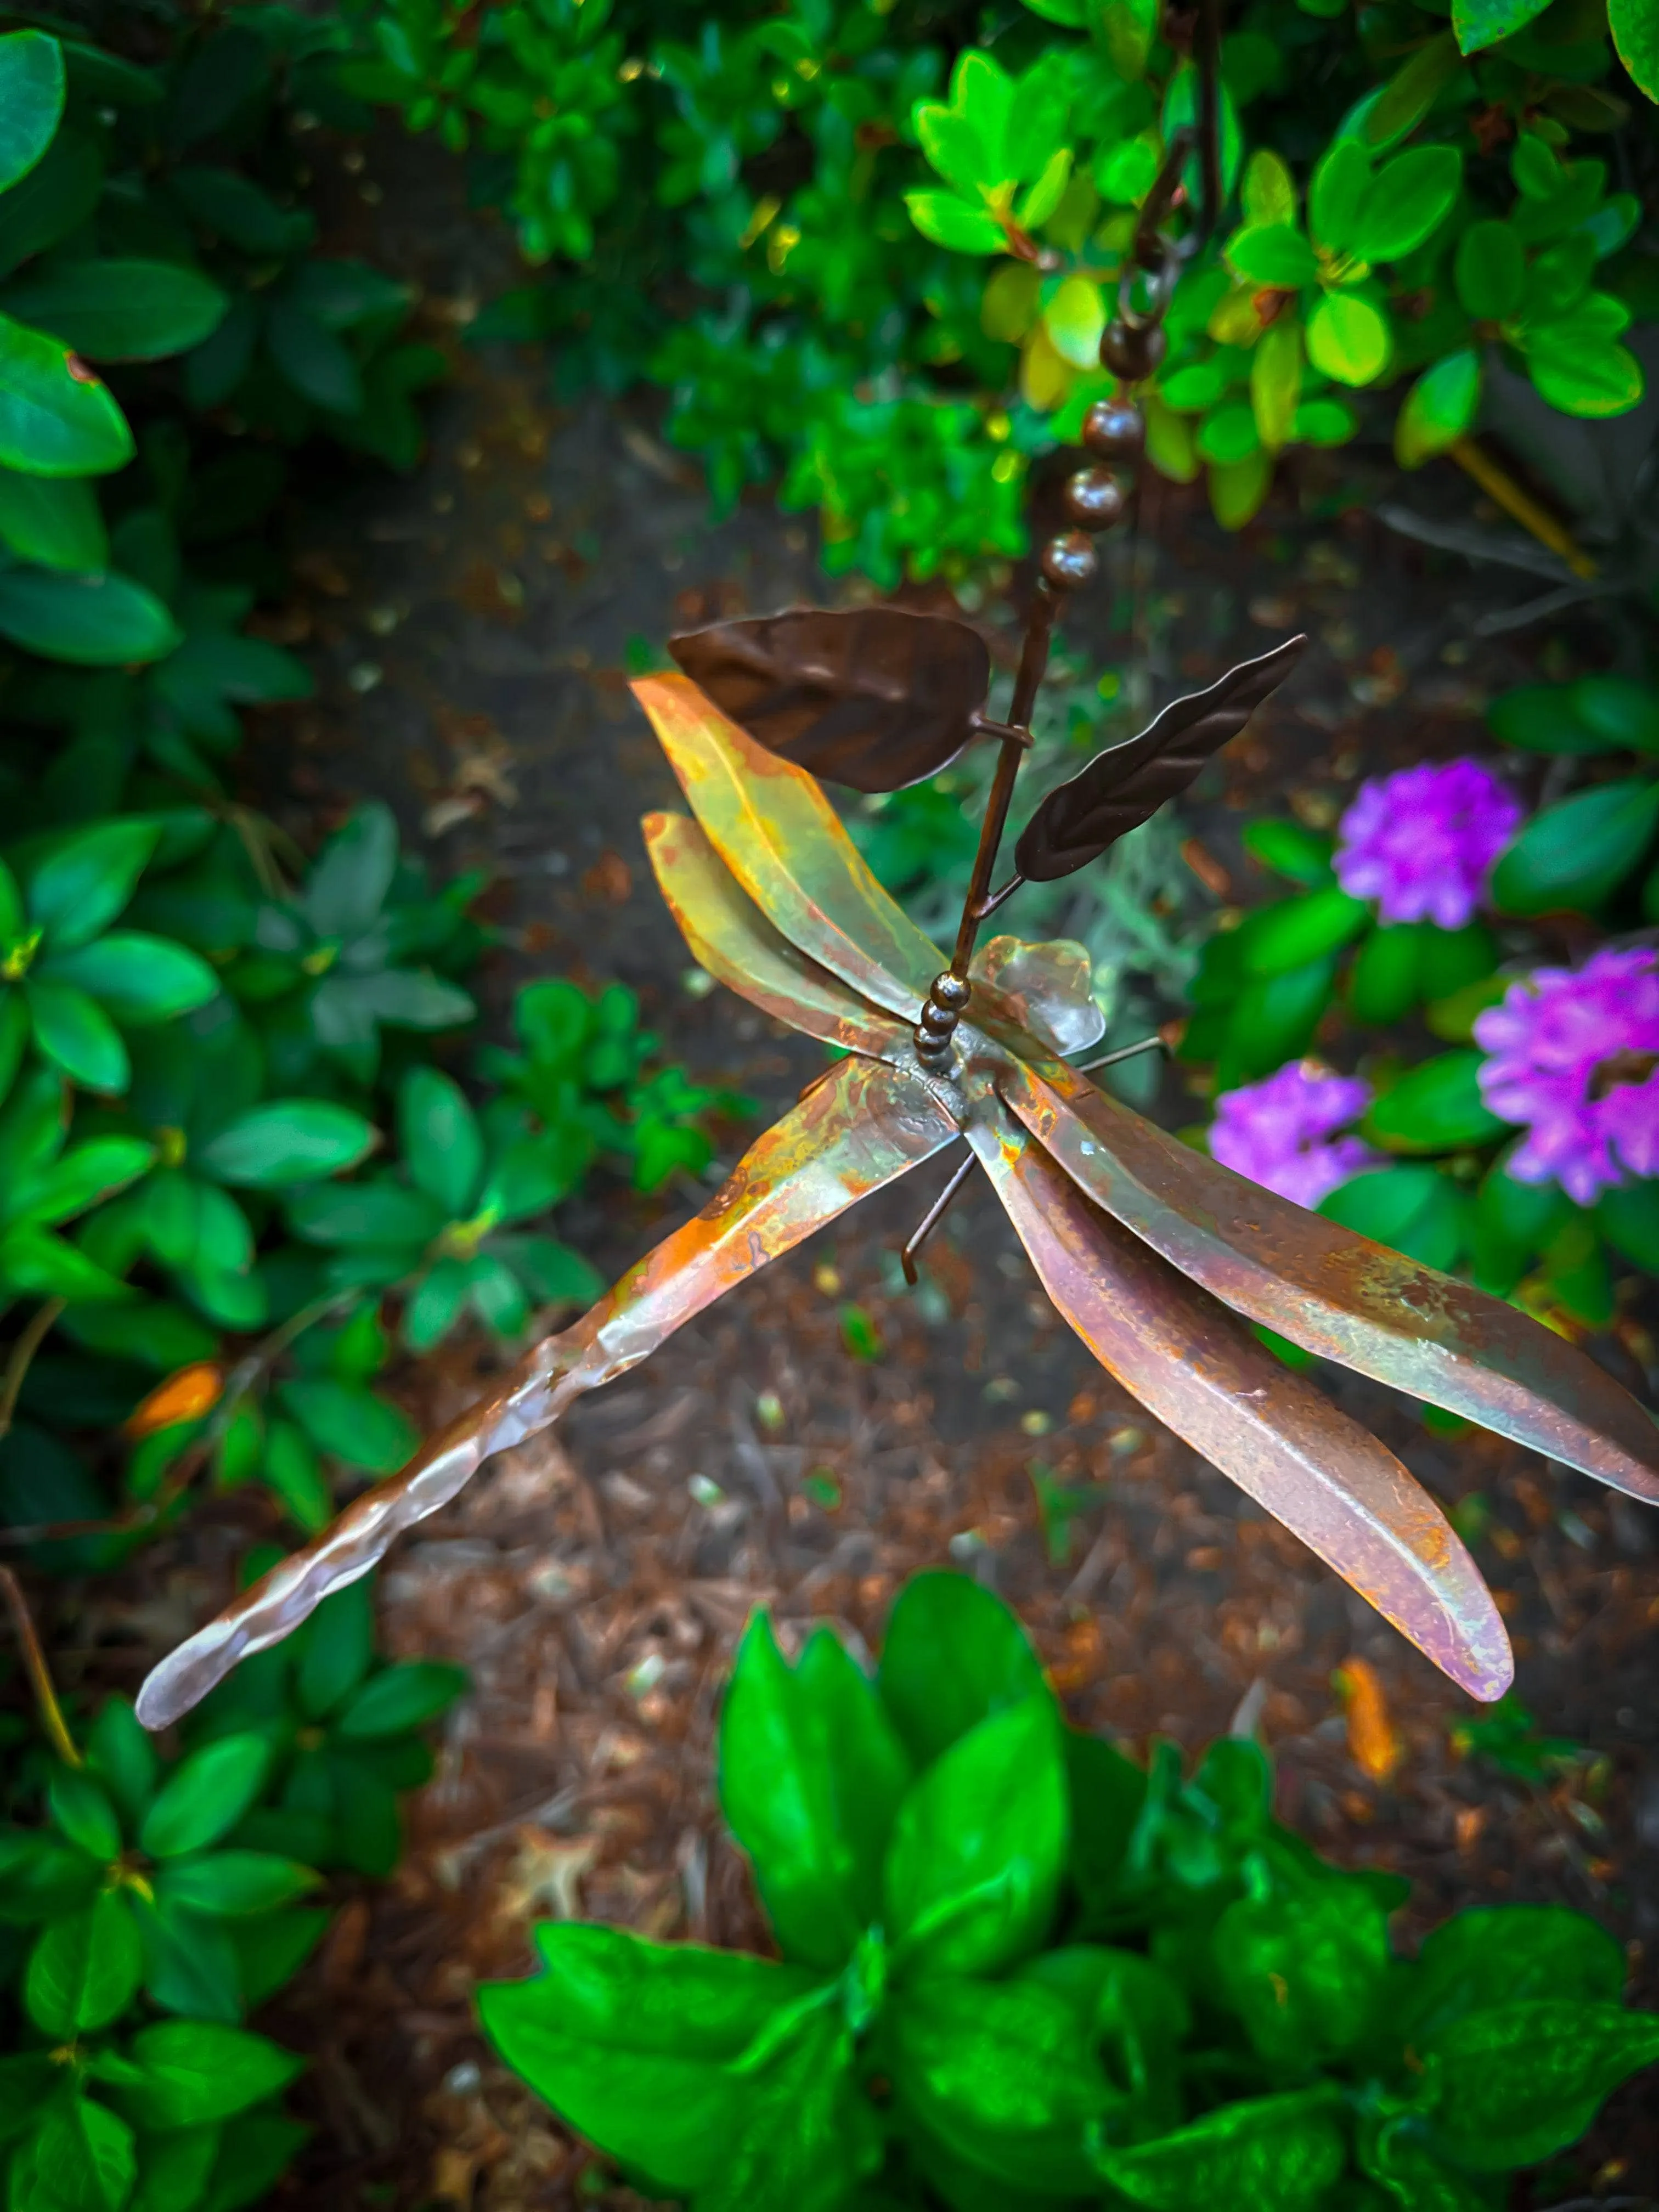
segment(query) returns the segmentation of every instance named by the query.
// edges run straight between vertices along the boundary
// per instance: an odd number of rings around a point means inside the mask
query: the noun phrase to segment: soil
[[[1411,1934],[1469,1902],[1553,1898],[1598,1915],[1628,1942],[1635,1996],[1659,1998],[1659,1517],[1482,1432],[1436,1434],[1409,1403],[1328,1370],[1321,1377],[1445,1502],[1482,1492],[1492,1518],[1478,1553],[1515,1634],[1521,1696],[1543,1730],[1588,1753],[1536,1784],[1454,1747],[1474,1708],[1305,1551],[1127,1398],[1050,1310],[986,1190],[971,1185],[930,1250],[923,1293],[905,1293],[894,1255],[944,1177],[933,1169],[866,1206],[715,1310],[548,1438],[503,1456],[389,1561],[380,1590],[391,1646],[463,1661],[476,1686],[446,1729],[436,1780],[410,1810],[410,1851],[391,1884],[349,1896],[319,1959],[266,2022],[317,2061],[298,2096],[318,2134],[276,2203],[293,2212],[450,2203],[492,2212],[631,2201],[488,2054],[473,2022],[476,1981],[527,1971],[533,1921],[575,1913],[726,1945],[764,1942],[744,1868],[723,1834],[712,1788],[710,1731],[732,1644],[753,1606],[770,1604],[786,1637],[822,1617],[874,1648],[894,1589],[914,1568],[954,1560],[1019,1608],[1078,1721],[1139,1748],[1160,1734],[1193,1750],[1231,1726],[1255,1727],[1277,1760],[1279,1809],[1332,1857],[1412,1877]],[[386,796],[440,874],[480,866],[501,937],[484,986],[498,1017],[516,982],[544,971],[630,984],[669,1054],[776,1112],[823,1060],[726,994],[690,994],[687,957],[645,868],[637,817],[675,793],[623,672],[688,621],[823,594],[807,529],[760,501],[714,524],[694,472],[659,442],[647,407],[554,404],[536,356],[459,343],[476,302],[514,278],[509,242],[462,201],[456,171],[431,149],[386,139],[355,169],[323,149],[338,251],[365,250],[423,286],[423,319],[455,356],[419,472],[312,489],[296,537],[298,589],[274,629],[310,656],[319,696],[255,744],[254,793],[289,828],[313,838],[362,793]],[[1263,714],[1189,816],[1211,894],[1245,902],[1266,891],[1237,839],[1249,809],[1328,822],[1369,766],[1478,744],[1483,696],[1526,672],[1533,635],[1465,645],[1474,619],[1533,590],[1526,580],[1429,555],[1379,525],[1364,463],[1310,473],[1238,540],[1214,529],[1196,492],[1148,498],[1135,554],[1161,618],[1165,690],[1304,625],[1317,641],[1290,702]],[[1613,2101],[1575,2170],[1534,2200],[1659,2191],[1659,2124],[1637,2087]],[[708,1195],[684,1187],[649,1200],[598,1180],[558,1224],[603,1270],[621,1269]],[[214,1603],[247,1509],[210,1508],[162,1571],[143,1626],[156,1646]],[[1376,1668],[1401,1758],[1386,1780],[1357,1759],[1332,1673],[1356,1656]],[[488,1362],[475,1346],[409,1373],[409,1403],[432,1422],[460,1407]],[[1639,1388],[1654,1346],[1634,1312],[1597,1350]],[[1103,592],[1083,621],[1102,656],[1130,651]],[[1200,1111],[1173,1069],[1157,1109],[1174,1127]],[[1449,470],[1421,496],[1466,514],[1468,489]]]

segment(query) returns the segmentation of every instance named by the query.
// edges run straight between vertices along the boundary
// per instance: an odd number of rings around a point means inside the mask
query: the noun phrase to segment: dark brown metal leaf
[[[1075,776],[1048,794],[1020,836],[1015,853],[1019,875],[1032,882],[1058,879],[1085,866],[1188,787],[1207,760],[1243,728],[1251,714],[1288,675],[1309,641],[1299,635],[1268,653],[1231,670],[1206,690],[1171,702],[1141,735],[1100,754]]]
[[[975,629],[951,619],[884,606],[841,611],[799,610],[723,623],[670,638],[669,652],[708,698],[761,746],[817,776],[868,793],[891,792],[937,774],[963,748],[989,689],[988,649]]]

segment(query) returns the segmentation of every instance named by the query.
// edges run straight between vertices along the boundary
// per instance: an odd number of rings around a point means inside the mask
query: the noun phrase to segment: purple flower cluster
[[[1480,763],[1468,758],[1420,765],[1364,784],[1339,824],[1334,866],[1342,889],[1354,897],[1375,902],[1383,923],[1429,921],[1449,931],[1468,924],[1480,903],[1488,871],[1520,823],[1523,809],[1511,791]]]
[[[1290,1063],[1266,1079],[1220,1094],[1208,1139],[1212,1157],[1254,1182],[1304,1206],[1313,1207],[1336,1186],[1381,1161],[1358,1137],[1335,1137],[1335,1132],[1360,1117],[1370,1103],[1370,1089],[1363,1080],[1339,1077],[1313,1060]]]
[[[1659,955],[1649,947],[1597,951],[1580,970],[1543,968],[1510,989],[1502,1001],[1482,1013],[1473,1026],[1475,1041],[1488,1055],[1479,1071],[1480,1089],[1491,1112],[1527,1128],[1528,1134],[1505,1162],[1508,1173],[1523,1182],[1556,1182],[1574,1201],[1584,1206],[1630,1177],[1659,1176]]]

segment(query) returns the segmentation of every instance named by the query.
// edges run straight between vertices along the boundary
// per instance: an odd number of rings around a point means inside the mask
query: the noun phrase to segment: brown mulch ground
[[[982,1188],[962,1202],[931,1252],[927,1295],[905,1296],[892,1257],[940,1177],[926,1170],[750,1285],[545,1440],[498,1459],[461,1501],[395,1553],[381,1581],[385,1634],[397,1651],[459,1658],[473,1671],[396,1879],[348,1901],[321,1956],[268,2023],[317,2058],[304,2092],[319,2134],[279,2203],[293,2212],[449,2202],[490,2212],[626,2200],[485,2051],[472,2021],[475,1982],[527,1968],[529,1926],[549,1913],[596,1916],[659,1934],[748,1945],[761,1935],[744,1869],[723,1835],[710,1786],[711,1725],[733,1639],[755,1604],[770,1603],[786,1632],[825,1617],[874,1647],[892,1593],[912,1569],[954,1559],[1018,1607],[1079,1721],[1136,1745],[1159,1733],[1195,1749],[1246,1710],[1278,1759],[1280,1810],[1336,1859],[1398,1868],[1416,1882],[1415,1929],[1471,1900],[1554,1898],[1599,1915],[1628,1940],[1637,1991],[1659,1997],[1659,1727],[1651,1692],[1659,1637],[1659,1521],[1543,1461],[1482,1436],[1437,1437],[1389,1394],[1348,1378],[1324,1378],[1448,1504],[1478,1491],[1492,1510],[1480,1557],[1515,1632],[1522,1694],[1545,1729],[1598,1755],[1540,1789],[1454,1754],[1448,1732],[1473,1709],[1338,1581],[1116,1389],[1048,1308]],[[721,611],[776,605],[817,590],[806,533],[758,504],[711,528],[701,491],[635,415],[555,409],[530,358],[458,354],[459,381],[437,405],[433,461],[410,483],[372,482],[305,520],[297,595],[277,630],[313,658],[319,700],[272,730],[257,763],[258,795],[308,834],[361,792],[386,794],[442,870],[483,865],[505,935],[490,993],[539,970],[628,981],[690,1072],[781,1106],[820,1061],[725,994],[696,1002],[678,988],[686,957],[651,888],[634,823],[672,787],[623,686],[629,642]],[[1235,835],[1246,806],[1329,820],[1369,765],[1478,744],[1480,697],[1525,670],[1517,647],[1463,647],[1470,611],[1519,594],[1510,580],[1440,570],[1358,509],[1327,517],[1313,480],[1238,543],[1222,540],[1193,497],[1162,496],[1152,584],[1182,677],[1300,622],[1320,641],[1296,712],[1264,717],[1195,824],[1231,898],[1261,896]],[[421,277],[430,327],[452,336],[509,266],[431,150],[387,144],[336,181],[341,251],[372,224],[377,253]],[[157,1647],[210,1604],[239,1520],[224,1507],[155,1564],[141,1631]],[[606,1267],[626,1264],[696,1202],[685,1190],[648,1202],[611,1187],[566,1210],[560,1228]],[[1391,1783],[1370,1782],[1353,1759],[1330,1675],[1356,1654],[1376,1667],[1406,1753]],[[1659,2190],[1659,2131],[1634,2091],[1611,2106],[1583,2165],[1586,2186]],[[410,1404],[435,1421],[463,1404],[474,1380],[460,1356],[410,1376]],[[1633,1312],[1605,1353],[1639,1387],[1655,1348]],[[883,1356],[854,1357],[841,1318],[849,1300],[871,1317]],[[1043,1527],[1038,1483],[1061,1484],[1076,1510]],[[1199,1111],[1172,1073],[1162,1103],[1171,1123]]]

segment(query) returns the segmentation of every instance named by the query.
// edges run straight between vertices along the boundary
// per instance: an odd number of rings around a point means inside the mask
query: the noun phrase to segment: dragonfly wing
[[[1090,1196],[1169,1261],[1232,1308],[1311,1352],[1469,1419],[1649,1503],[1659,1503],[1659,1426],[1613,1378],[1582,1351],[1516,1309],[1265,1190],[1160,1130],[1070,1071],[1045,1061],[1007,1073],[1000,1085],[1009,1107]]]
[[[805,771],[765,750],[711,705],[686,676],[670,674],[639,679],[632,689],[652,723],[700,825],[741,887],[783,937],[878,1006],[911,1022],[945,961],[939,951],[908,919],[866,868],[821,787]]]
[[[660,890],[694,957],[708,973],[773,1017],[800,1030],[853,1051],[903,1064],[913,1059],[908,1029],[878,1012],[842,981],[791,945],[774,928],[738,884],[695,822],[681,814],[652,813],[641,823],[649,856]]]
[[[327,1595],[368,1573],[398,1535],[453,1498],[486,1457],[544,1431],[580,1395],[619,1376],[717,1299],[852,1205],[959,1138],[960,1128],[921,1085],[871,1060],[854,1057],[840,1064],[803,1102],[758,1139],[710,1204],[635,1266],[574,1327],[534,1346],[495,1396],[462,1416],[427,1444],[402,1474],[365,1493],[320,1537],[282,1563],[155,1668],[139,1692],[138,1717],[151,1729],[164,1727],[198,1703],[240,1660],[289,1635]]]
[[[1500,1697],[1513,1676],[1504,1627],[1475,1565],[1435,1503],[1395,1457],[1304,1378],[1280,1365],[1218,1302],[1193,1285],[1098,1207],[1011,1117],[975,1126],[969,1135],[1053,1302],[1105,1367],[1152,1411],[1312,1548],[1452,1679],[1483,1700]]]
[[[974,983],[995,994],[996,1008],[1054,1051],[1070,1056],[1097,1042],[1106,1029],[1106,1019],[1093,995],[1090,954],[1080,943],[1064,939],[1030,943],[1009,936],[996,936],[981,947],[969,970]]]

